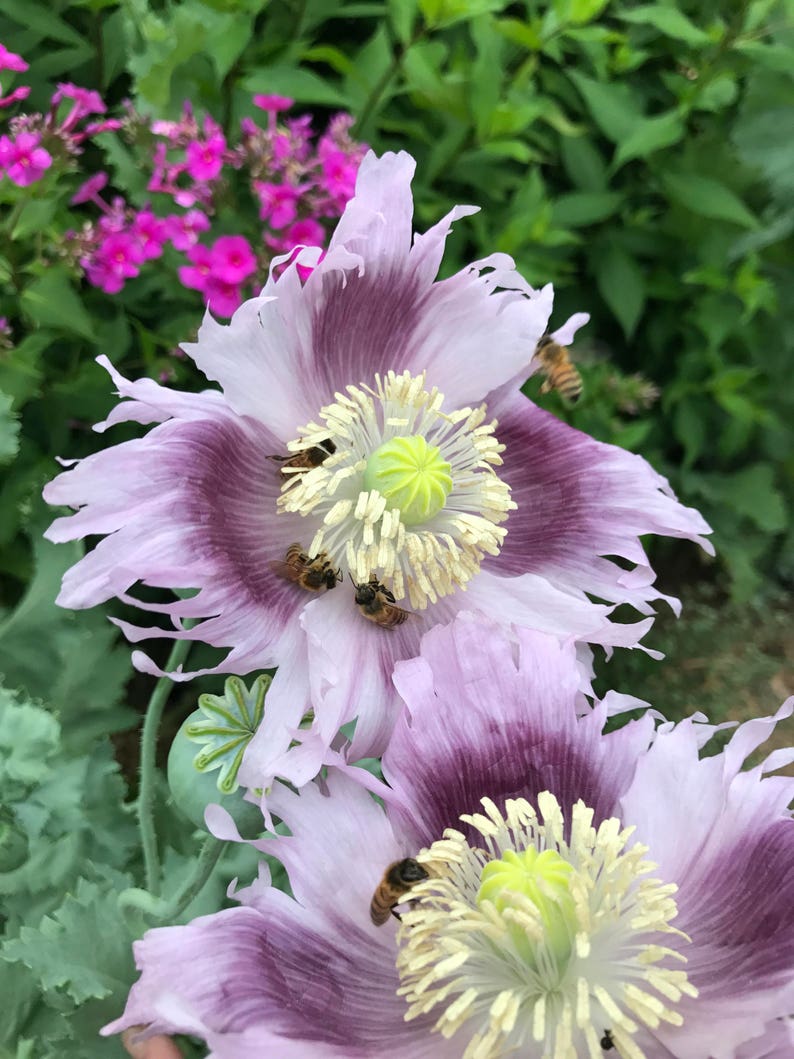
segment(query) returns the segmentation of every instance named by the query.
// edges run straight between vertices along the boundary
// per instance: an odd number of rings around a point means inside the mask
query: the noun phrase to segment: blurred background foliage
[[[653,544],[661,587],[684,596],[684,617],[662,616],[647,641],[669,654],[662,665],[635,651],[613,659],[603,682],[649,699],[672,717],[705,707],[714,721],[772,711],[794,683],[782,659],[791,645],[789,589],[794,578],[794,386],[794,0],[523,0],[182,0],[0,0],[0,41],[30,62],[28,109],[44,109],[60,79],[99,90],[112,112],[128,97],[142,114],[177,119],[186,98],[232,131],[251,110],[251,93],[283,93],[322,124],[340,109],[355,115],[354,134],[379,151],[407,149],[417,158],[417,225],[428,226],[458,201],[479,204],[481,213],[456,225],[444,271],[499,250],[512,254],[530,283],[556,285],[555,327],[576,310],[592,314],[572,349],[585,381],[584,396],[573,408],[529,382],[525,392],[582,430],[645,455],[712,524],[719,559],[709,564],[688,544]],[[49,177],[28,189],[23,213],[7,180],[0,182],[0,312],[13,326],[14,344],[0,351],[0,667],[9,691],[0,698],[0,731],[24,732],[28,742],[0,775],[0,885],[6,931],[0,985],[8,1009],[0,1030],[0,1058],[24,1059],[122,1054],[93,1034],[116,1011],[133,974],[127,943],[142,927],[120,913],[111,894],[140,877],[128,822],[104,811],[134,776],[137,736],[130,732],[151,685],[130,671],[129,651],[100,612],[73,614],[53,607],[60,578],[79,550],[39,541],[48,518],[38,497],[59,456],[82,457],[105,443],[89,429],[113,404],[107,375],[93,363],[104,352],[131,377],[170,371],[179,386],[200,388],[203,380],[170,352],[198,327],[197,299],[162,268],[134,280],[110,297],[67,272],[19,257],[19,246],[46,238],[56,205],[71,194]],[[111,171],[114,188],[138,207],[147,201],[145,177],[118,137],[102,135],[91,163]],[[197,848],[183,824],[162,805],[170,847],[167,885],[174,888]],[[178,689],[169,736],[203,691],[220,692],[219,677]],[[89,934],[125,940],[87,955],[77,940]],[[53,938],[74,941],[67,959],[53,966]],[[218,884],[202,907],[216,907],[224,887]],[[98,737],[114,733],[115,757]]]

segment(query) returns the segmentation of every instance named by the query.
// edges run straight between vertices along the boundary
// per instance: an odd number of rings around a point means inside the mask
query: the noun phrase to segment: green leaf
[[[5,802],[8,798],[8,791],[20,785],[31,786],[41,781],[48,772],[47,760],[58,746],[60,737],[60,726],[55,718],[40,707],[18,699],[15,693],[0,686],[0,785],[5,793]]]
[[[19,423],[12,409],[13,400],[11,396],[0,392],[0,465],[11,462],[15,457],[19,449]]]
[[[762,112],[753,111],[743,115],[733,128],[732,137],[740,158],[748,166],[760,170],[775,192],[786,199],[787,205],[794,190],[794,106],[768,107]]]
[[[602,255],[595,259],[594,264],[597,285],[605,301],[620,323],[627,338],[632,336],[642,313],[646,296],[646,286],[643,274],[636,261],[621,247],[611,242],[606,247]]]
[[[483,14],[497,12],[508,6],[509,0],[419,0],[419,7],[428,26],[434,29],[446,28],[458,22],[471,19]]]
[[[649,118],[643,118],[623,141],[619,144],[615,154],[613,165],[616,168],[635,158],[644,158],[661,149],[676,144],[685,134],[685,125],[677,111],[670,111],[664,114]]]
[[[596,124],[609,139],[618,144],[629,137],[643,119],[635,98],[628,85],[615,83],[602,83],[572,69],[568,76],[582,96]]]
[[[704,493],[728,505],[732,510],[748,519],[761,529],[769,533],[779,533],[785,529],[788,521],[786,507],[783,498],[775,485],[773,467],[767,463],[756,463],[731,475],[712,474],[703,480]]]
[[[43,232],[52,219],[58,203],[54,197],[43,199],[32,199],[25,204],[19,214],[11,235],[12,240],[18,241],[24,239],[35,232]]]
[[[417,0],[388,0],[389,17],[399,40],[404,44],[408,43],[411,37],[413,26],[418,10]]]
[[[94,325],[74,287],[70,275],[64,266],[53,265],[40,277],[32,282],[23,292],[21,299],[22,307],[39,327],[52,327],[75,334],[92,341],[95,334]]]
[[[0,0],[0,11],[22,27],[37,34],[38,39],[57,40],[79,46],[85,46],[84,38],[58,16],[56,8],[51,4],[39,4],[29,0]]]
[[[0,390],[13,398],[15,408],[19,408],[38,392],[43,370],[40,364],[42,353],[53,343],[54,335],[46,331],[38,331],[29,335],[11,350],[0,355]]]
[[[583,136],[563,136],[560,140],[561,160],[570,179],[576,187],[589,192],[606,192],[608,188],[608,177],[606,165],[598,149],[589,137]]]
[[[76,748],[88,747],[98,734],[121,730],[135,720],[135,714],[117,705],[131,670],[128,650],[115,646],[117,633],[100,612],[70,612],[54,605],[63,572],[83,555],[81,545],[56,544],[34,539],[35,573],[20,604],[0,625],[0,670],[9,686],[24,687],[30,696],[40,698],[54,707],[62,720],[70,745]]]
[[[79,880],[74,894],[67,895],[59,908],[50,916],[45,916],[38,927],[23,926],[18,937],[5,942],[1,950],[4,960],[22,963],[34,973],[44,991],[50,993],[63,992],[77,1004],[116,995],[122,998],[135,976],[130,930],[118,907],[117,891],[131,884],[129,877],[107,872],[110,888],[84,878]]]
[[[581,25],[590,22],[600,14],[611,0],[570,0],[569,9],[569,18],[571,22],[577,25]]]
[[[711,41],[709,35],[698,27],[677,8],[659,4],[648,4],[615,13],[617,17],[632,24],[650,25],[666,36],[694,46],[707,44]]]
[[[693,212],[702,216],[726,221],[748,228],[757,228],[759,224],[758,220],[749,210],[738,196],[725,185],[715,179],[692,173],[665,172],[661,174],[662,182],[669,197]]]
[[[613,215],[619,208],[623,200],[622,195],[616,192],[574,192],[560,197],[553,205],[553,220],[556,225],[567,227],[579,227],[599,222]]]
[[[242,88],[251,94],[260,93],[281,94],[292,98],[298,102],[343,107],[348,105],[347,99],[339,89],[310,70],[292,67],[270,66],[264,72],[255,74],[243,80]]]

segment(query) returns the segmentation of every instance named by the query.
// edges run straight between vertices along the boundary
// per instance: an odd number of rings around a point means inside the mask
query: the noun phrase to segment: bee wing
[[[281,560],[271,560],[268,564],[269,568],[278,576],[289,581],[296,581],[300,578],[302,571],[301,565],[297,563],[291,563]]]

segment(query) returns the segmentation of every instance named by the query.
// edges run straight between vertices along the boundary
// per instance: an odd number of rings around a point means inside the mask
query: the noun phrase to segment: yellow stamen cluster
[[[319,410],[318,419],[300,429],[300,438],[287,446],[294,453],[332,440],[336,451],[315,468],[286,476],[278,509],[306,516],[313,535],[307,549],[312,555],[325,550],[335,564],[346,568],[357,583],[376,575],[400,601],[407,597],[413,609],[421,609],[463,586],[476,574],[485,555],[498,555],[507,530],[501,524],[515,506],[508,485],[495,474],[503,447],[494,436],[495,422],[486,422],[486,406],[443,412],[444,396],[435,388],[425,389],[425,376],[391,372],[375,378],[374,386],[348,386],[345,393],[335,393],[335,401]],[[405,447],[406,440],[414,458],[430,469],[429,502],[417,499],[412,484],[403,479],[400,488],[390,494],[378,474],[384,467],[372,459],[385,451],[391,457]]]
[[[640,844],[627,845],[632,831],[613,818],[593,827],[593,811],[580,802],[573,807],[567,827],[562,810],[553,795],[545,791],[537,797],[538,814],[525,799],[507,800],[504,816],[490,800],[483,799],[484,812],[461,819],[478,833],[481,845],[471,847],[462,833],[448,828],[442,839],[417,858],[431,875],[412,890],[412,909],[403,913],[397,964],[408,1005],[407,1020],[432,1012],[438,1015],[435,1029],[448,1039],[460,1030],[467,1041],[464,1059],[481,1059],[518,1054],[535,1059],[603,1059],[602,1040],[607,1029],[621,1058],[647,1059],[633,1038],[641,1025],[655,1029],[663,1022],[679,1026],[683,1020],[675,1006],[684,994],[697,995],[683,971],[660,965],[670,960],[686,961],[676,949],[657,944],[659,933],[689,940],[670,923],[677,913],[675,886],[645,877],[654,867],[644,859],[648,849]],[[537,861],[551,851],[554,855],[539,867]]]

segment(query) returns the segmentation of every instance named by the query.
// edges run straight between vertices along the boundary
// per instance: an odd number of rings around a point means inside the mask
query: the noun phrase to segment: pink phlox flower
[[[251,275],[256,270],[256,258],[246,238],[238,235],[231,235],[218,238],[212,247],[210,255],[212,275],[222,283],[234,285],[240,283]]]
[[[139,242],[131,233],[120,231],[109,235],[100,247],[100,252],[112,270],[124,278],[131,278],[137,275],[139,271],[138,267],[144,260],[144,254]]]
[[[0,42],[0,70],[5,69],[17,72],[23,72],[29,69],[29,64],[19,55],[10,51]]]
[[[173,192],[173,197],[175,204],[183,208],[188,209],[192,208],[201,198],[194,189],[178,188]]]
[[[318,258],[316,266],[310,266],[299,263],[296,264],[296,270],[302,282],[304,285],[316,267],[319,266],[326,256],[327,251],[323,249]]]
[[[192,178],[197,181],[207,181],[216,179],[222,168],[224,155],[226,151],[226,139],[222,132],[216,127],[205,140],[195,140],[187,145],[186,152],[187,171]]]
[[[41,134],[32,132],[20,132],[14,141],[2,138],[4,142],[0,151],[0,162],[6,169],[7,175],[12,182],[21,187],[28,186],[38,181],[52,164],[52,157],[46,149],[40,146]]]
[[[297,221],[284,231],[279,233],[266,233],[264,238],[267,245],[275,252],[281,254],[289,254],[297,247],[322,246],[325,241],[325,232],[319,222],[312,218],[306,218]],[[298,272],[304,280],[314,268],[298,265]]]
[[[139,267],[145,258],[138,240],[130,232],[118,231],[108,235],[98,247],[94,256],[83,263],[88,281],[106,293],[118,293],[123,287],[126,280],[139,275]]]
[[[359,160],[337,148],[326,151],[321,163],[322,171],[321,184],[338,207],[342,208],[353,195],[359,164]]]
[[[293,247],[300,245],[305,246],[322,246],[325,241],[325,233],[321,224],[313,218],[305,218],[295,222],[286,232],[286,241]]]
[[[56,105],[65,99],[71,99],[76,103],[81,115],[84,116],[90,113],[105,113],[107,108],[98,92],[67,82],[59,84],[52,98],[52,104]]]
[[[204,291],[210,311],[219,315],[229,317],[233,315],[242,302],[241,290],[237,284],[227,282],[214,274],[208,277]]]
[[[273,134],[271,141],[271,146],[274,163],[277,168],[284,168],[294,156],[293,144],[288,134],[284,132],[277,132]]]
[[[0,108],[8,107],[19,101],[26,99],[30,93],[30,86],[20,86],[4,97],[0,97]]]
[[[110,206],[104,205],[104,215],[98,219],[98,227],[103,236],[107,237],[118,232],[122,232],[127,228],[128,214],[126,201],[120,196],[114,196]]]
[[[277,229],[281,228],[294,221],[297,214],[296,203],[306,188],[258,181],[253,185],[260,202],[260,219],[269,221],[271,227]]]
[[[178,267],[178,274],[179,278],[183,286],[205,292],[212,267],[211,251],[206,246],[197,243],[188,249],[187,256],[192,265]]]
[[[102,121],[89,123],[85,128],[84,132],[79,135],[78,139],[83,139],[109,131],[119,131],[123,126],[123,122],[118,119],[109,119]]]
[[[156,216],[147,208],[136,214],[132,223],[131,232],[137,238],[140,245],[144,260],[150,260],[161,256],[163,249],[163,244],[168,240],[168,226],[165,220]]]
[[[150,127],[152,132],[156,135],[162,136],[172,141],[176,141],[179,137],[182,128],[181,124],[173,121],[161,120],[157,120],[152,122]],[[157,145],[164,147],[165,145]]]
[[[210,222],[208,218],[201,210],[192,209],[182,215],[169,215],[165,220],[167,225],[168,237],[177,250],[186,251],[196,244],[200,233],[207,231],[210,227]]]
[[[288,109],[293,106],[294,100],[288,97],[274,94],[257,94],[253,96],[253,104],[267,112],[276,113]]]
[[[116,294],[123,288],[125,281],[124,277],[115,272],[110,264],[103,258],[98,258],[94,260],[85,259],[81,262],[85,270],[86,278],[91,285],[109,294]]]
[[[52,97],[51,108],[53,115],[61,102],[66,99],[73,101],[73,106],[56,130],[61,135],[71,132],[80,120],[92,113],[105,113],[106,107],[98,92],[80,87],[71,83],[61,83]],[[86,138],[84,133],[81,138]]]
[[[107,208],[101,199],[97,203],[98,193],[108,184],[108,177],[107,173],[103,171],[99,171],[83,183],[74,194],[70,200],[70,205],[77,205],[89,201],[99,204],[101,203],[101,208]]]

